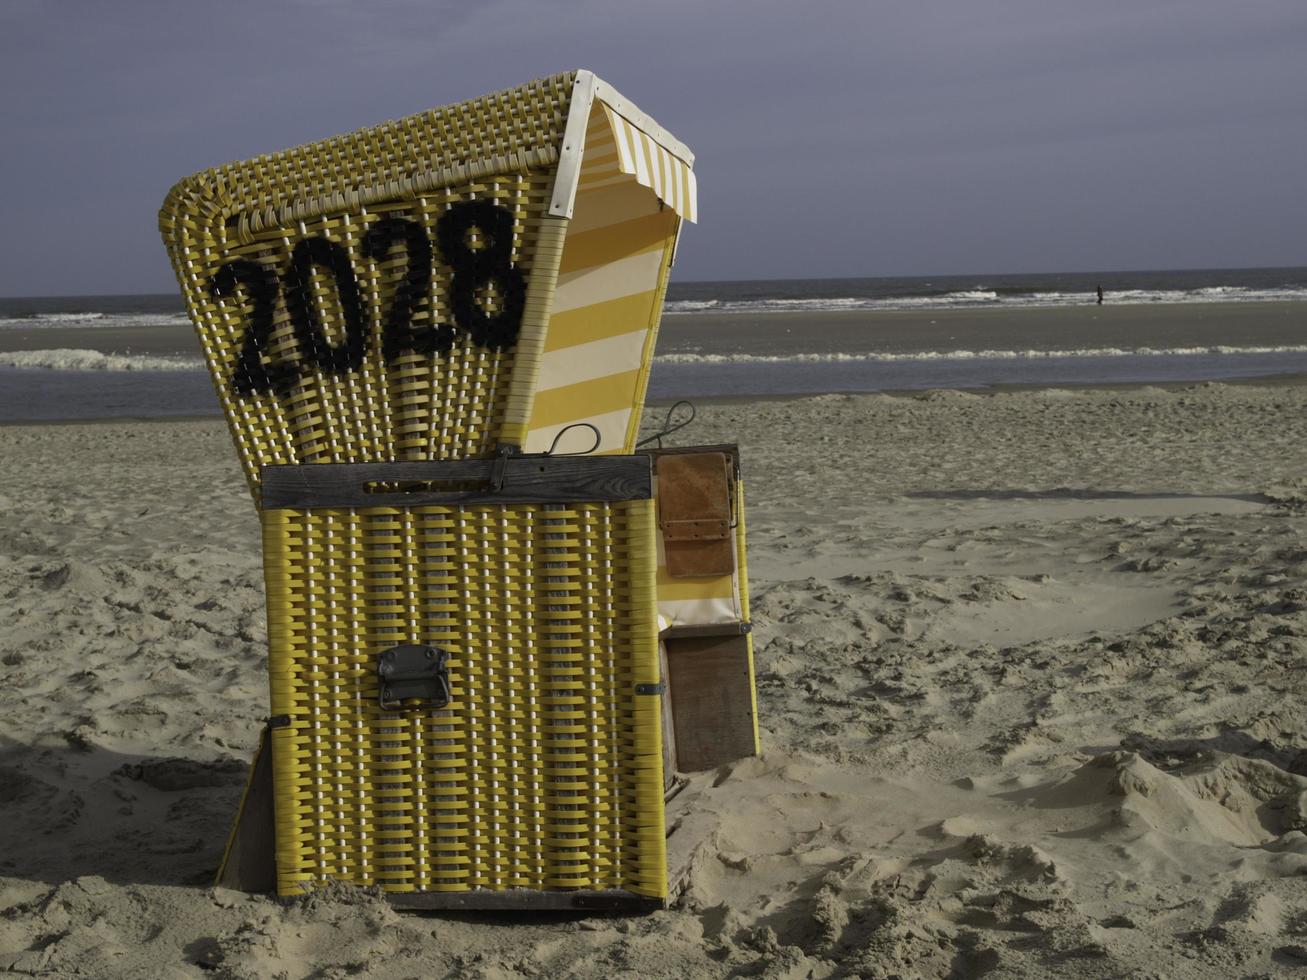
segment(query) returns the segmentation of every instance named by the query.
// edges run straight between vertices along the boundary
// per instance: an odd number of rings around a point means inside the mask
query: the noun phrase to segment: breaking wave
[[[92,350],[60,348],[54,349],[7,352],[0,352],[0,367],[70,371],[186,371],[204,369],[204,362],[197,358],[107,353]]]
[[[38,329],[59,329],[92,327],[100,329],[186,326],[191,322],[185,312],[167,313],[54,312],[14,316],[0,316],[0,330],[9,329],[33,330]]]

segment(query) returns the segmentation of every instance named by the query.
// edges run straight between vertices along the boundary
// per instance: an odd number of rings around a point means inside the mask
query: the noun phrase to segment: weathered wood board
[[[753,699],[749,671],[749,637],[743,634],[725,636],[666,639],[678,770],[685,772],[702,771],[757,754]]]

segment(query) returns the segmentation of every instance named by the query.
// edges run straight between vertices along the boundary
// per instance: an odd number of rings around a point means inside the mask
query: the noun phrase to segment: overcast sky
[[[911,0],[896,3],[801,0],[624,0],[439,2],[408,0],[0,0],[0,103],[3,107],[0,295],[166,292],[176,288],[156,230],[156,210],[173,182],[192,172],[579,67],[596,70],[689,145],[697,155],[702,220],[682,237],[677,280],[1307,265],[1307,3],[1302,0]]]

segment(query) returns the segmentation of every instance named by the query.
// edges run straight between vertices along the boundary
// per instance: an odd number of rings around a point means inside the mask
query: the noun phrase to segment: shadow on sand
[[[246,762],[228,757],[209,762],[173,757],[128,756],[91,745],[54,748],[26,746],[10,742],[0,748],[0,839],[6,843],[0,854],[0,875],[54,883],[91,874],[115,883],[209,884],[220,862],[249,767]]]

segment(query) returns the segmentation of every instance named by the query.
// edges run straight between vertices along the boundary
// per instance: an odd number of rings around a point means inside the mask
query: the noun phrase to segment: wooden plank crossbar
[[[648,456],[566,457],[523,455],[492,459],[264,466],[262,474],[262,510],[358,507],[532,503],[567,503],[579,500],[601,502],[647,499],[652,496],[652,481]],[[458,484],[459,488],[437,488],[442,484]]]

